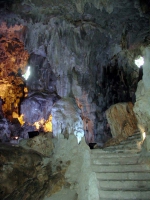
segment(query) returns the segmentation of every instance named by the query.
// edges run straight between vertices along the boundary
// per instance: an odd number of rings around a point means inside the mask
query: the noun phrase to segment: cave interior
[[[0,174],[1,178],[0,185],[0,198],[10,200],[57,199],[64,200],[61,194],[57,197],[53,196],[63,189],[68,195],[67,200],[99,200],[99,197],[92,196],[95,191],[84,183],[90,180],[91,169],[88,164],[90,152],[92,148],[102,149],[109,146],[116,146],[139,132],[141,139],[141,151],[147,155],[150,150],[150,128],[149,124],[150,116],[150,6],[149,0],[98,0],[69,0],[0,0],[0,146]]]

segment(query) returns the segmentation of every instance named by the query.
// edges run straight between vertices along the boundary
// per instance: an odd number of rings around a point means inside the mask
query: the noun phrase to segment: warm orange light
[[[43,128],[44,123],[44,119],[42,118],[41,120],[34,123],[33,126],[35,126],[36,130],[39,130],[42,126]]]
[[[50,115],[48,119],[48,120],[45,121],[43,118],[40,120],[34,123],[33,126],[35,126],[36,130],[40,130],[38,129],[43,128],[44,132],[52,132],[52,115]]]
[[[51,114],[46,122],[45,121],[44,130],[46,132],[52,132],[52,116]]]
[[[28,88],[26,86],[24,89],[24,96],[27,97],[28,93]]]
[[[16,117],[21,125],[22,126],[23,126],[25,122],[24,119],[24,115],[23,114],[19,116],[16,112],[13,112],[12,117],[13,115],[14,120]]]
[[[21,125],[23,126],[25,122],[24,119],[24,115],[22,113],[22,115],[18,117],[18,119]]]

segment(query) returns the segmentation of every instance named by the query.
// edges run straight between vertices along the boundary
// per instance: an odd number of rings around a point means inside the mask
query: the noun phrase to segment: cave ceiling
[[[37,45],[41,46],[44,41],[44,37],[46,37],[46,33],[43,35],[42,29],[46,26],[52,26],[60,31],[59,35],[65,38],[68,37],[72,37],[66,31],[73,35],[73,32],[80,33],[80,38],[78,38],[79,46],[83,45],[87,42],[86,49],[90,44],[90,62],[101,63],[101,65],[105,65],[113,59],[113,56],[119,54],[123,50],[137,50],[133,53],[138,55],[137,49],[143,44],[148,44],[150,39],[149,36],[149,1],[145,0],[143,1],[137,0],[131,1],[127,0],[121,1],[117,0],[117,1],[104,0],[96,1],[87,0],[77,1],[72,0],[70,1],[62,1],[45,0],[41,1],[17,0],[8,0],[6,1],[0,0],[1,8],[1,22],[5,21],[8,27],[20,24],[31,29],[31,24],[38,24],[41,28],[41,33],[42,37],[39,40]],[[72,44],[66,44],[70,51],[76,54],[78,49],[73,49]],[[33,49],[33,47],[29,47],[29,44],[24,44],[30,53]],[[21,39],[27,42],[24,34]],[[63,27],[68,30],[61,32]],[[49,25],[52,20],[53,24]],[[68,41],[63,40],[67,43]]]

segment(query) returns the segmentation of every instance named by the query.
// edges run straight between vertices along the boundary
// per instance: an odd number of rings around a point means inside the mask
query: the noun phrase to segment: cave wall
[[[104,112],[114,103],[130,101],[136,102],[134,94],[137,86],[138,70],[134,64],[134,58],[141,53],[141,45],[146,45],[149,40],[149,12],[146,6],[146,2],[132,1],[127,0],[121,1],[93,1],[89,0],[81,1],[48,1],[44,0],[41,5],[41,1],[23,1],[19,2],[14,0],[10,9],[2,10],[1,13],[4,19],[0,22],[5,21],[8,27],[14,27],[15,24],[21,24],[22,28],[20,31],[15,31],[18,37],[24,44],[30,56],[28,64],[31,64],[31,75],[26,83],[29,92],[26,101],[34,94],[41,93],[49,96],[53,95],[56,101],[60,98],[66,98],[70,97],[75,99],[80,110],[79,114],[83,122],[83,127],[87,142],[104,142],[111,137],[109,126]],[[39,113],[43,113],[41,100],[35,98],[34,100],[38,105]],[[30,109],[27,109],[22,102],[22,113],[27,112],[27,117]],[[33,119],[35,113],[33,111]]]
[[[138,120],[138,124],[139,128],[141,131],[141,133],[145,133],[144,132],[149,136],[150,130],[149,122],[150,116],[149,108],[150,102],[150,78],[149,80],[150,72],[150,48],[148,47],[144,49],[143,50],[143,54],[145,62],[143,66],[143,76],[142,80],[138,83],[138,85],[136,93],[136,102],[134,106],[134,111]]]

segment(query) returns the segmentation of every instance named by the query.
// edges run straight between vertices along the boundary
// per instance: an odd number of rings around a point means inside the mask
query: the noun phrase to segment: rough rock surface
[[[31,200],[36,199],[40,200],[51,199],[57,199],[54,197],[58,197],[64,199],[70,197],[70,200],[84,200],[89,198],[98,200],[98,188],[96,184],[96,180],[95,173],[92,173],[90,153],[90,150],[83,138],[79,145],[76,138],[72,133],[68,139],[64,138],[62,133],[58,139],[51,139],[54,145],[53,154],[49,150],[49,157],[44,156],[31,148],[29,150],[25,144],[24,146],[25,148],[17,146],[13,146],[1,144],[0,149],[0,177],[1,175],[0,184],[0,199],[14,200],[18,199]],[[23,146],[23,143],[20,145]],[[68,192],[68,195],[65,193]],[[62,197],[59,195],[62,194]]]
[[[59,160],[61,159],[64,163],[70,160],[70,164],[65,174],[66,182],[68,183],[69,189],[76,192],[76,194],[72,200],[76,199],[81,200],[89,199],[93,200],[98,200],[99,198],[98,191],[98,187],[96,179],[95,173],[92,172],[91,159],[91,157],[90,150],[85,141],[85,138],[82,138],[82,139],[79,145],[78,145],[76,137],[72,134],[70,135],[68,140],[64,138],[62,134],[61,134],[59,139],[54,143],[55,147],[54,152],[54,160]],[[62,188],[62,192],[65,192],[65,188]],[[67,195],[65,195],[65,196],[67,200]],[[50,200],[52,199],[51,197]]]
[[[29,56],[28,52],[24,49],[24,44],[17,38],[13,38],[14,36],[13,34],[11,39],[7,38],[2,35],[1,34],[0,41],[0,61],[1,59],[0,68],[0,77],[3,78],[8,78],[11,74],[15,74],[19,73],[19,70],[21,70],[23,74],[25,71],[25,67],[27,64],[27,63]]]
[[[19,143],[19,145],[27,148],[27,147],[36,151],[40,153],[45,156],[50,156],[53,152],[54,145],[52,141],[52,134],[50,133],[40,133],[39,135],[33,138],[31,138],[25,141],[24,140]]]
[[[118,144],[122,141],[127,139],[128,137],[133,135],[137,130],[138,129],[137,124],[137,120],[133,111],[133,105],[130,101],[129,103],[119,103],[112,106],[106,111],[106,116],[111,130],[112,136],[113,138],[106,142],[105,145],[106,146]]]
[[[0,149],[0,159],[1,157],[0,174],[1,177],[0,182],[0,199],[10,200],[21,199],[30,200],[37,199],[42,200],[46,194],[53,195],[51,194],[55,193],[60,190],[65,183],[65,179],[64,175],[69,163],[58,163],[53,164],[53,170],[50,160],[33,150],[27,150],[20,147],[16,147],[8,145],[1,144]]]
[[[24,73],[27,62],[29,56],[28,52],[24,49],[24,44],[17,37],[15,31],[17,32],[17,30],[18,26],[16,26],[14,30],[10,28],[10,29],[3,23],[0,28],[0,61],[0,90],[1,88],[0,96],[3,101],[2,107],[4,115],[11,120],[12,120],[12,113],[14,112],[18,114],[19,114],[19,111],[20,101],[24,96],[24,81],[22,77],[21,79],[21,73]]]
[[[135,67],[134,58],[143,52],[141,50],[141,45],[149,45],[149,4],[147,0],[142,1],[118,0],[102,0],[98,1],[86,0],[72,1],[66,0],[59,1],[49,0],[37,1],[33,0],[29,1],[25,0],[21,1],[14,0],[14,1],[1,1],[1,19],[0,34],[10,36],[13,30],[15,37],[24,43],[25,47],[30,55],[29,64],[31,64],[32,78],[26,85],[30,91],[37,91],[49,93],[54,92],[62,98],[72,97],[76,100],[81,109],[84,129],[87,133],[87,142],[95,141],[104,142],[111,136],[110,131],[107,127],[107,122],[105,112],[111,105],[120,102],[135,101],[134,95],[137,86],[139,70]]]
[[[33,124],[34,122],[39,121],[42,119],[43,119],[47,120],[49,117],[51,113],[52,108],[55,102],[59,99],[58,95],[54,94],[38,93],[34,93],[30,95],[29,95],[22,101],[21,106],[21,113],[23,116],[24,121],[29,124]]]
[[[9,124],[7,120],[4,118],[2,119],[0,119],[0,141],[2,142],[6,142],[7,141],[8,142],[10,140],[11,132],[9,128]]]
[[[150,118],[150,112],[149,108],[150,104],[150,81],[149,77],[150,73],[150,63],[149,59],[150,55],[150,47],[146,47],[148,48],[144,49],[143,55],[144,55],[145,62],[143,66],[143,76],[142,80],[138,83],[138,85],[136,93],[136,102],[134,106],[134,111],[136,115],[138,122],[138,126],[141,131],[142,134],[144,132],[149,135],[150,131],[150,126],[149,122]]]
[[[56,102],[52,109],[52,111],[51,113],[53,117],[52,121],[53,125],[53,134],[55,137],[59,137],[60,134],[63,134],[65,138],[67,138],[68,139],[70,134],[74,134],[77,138],[79,143],[84,134],[83,123],[83,122],[80,115],[81,112],[75,103],[75,101],[74,100],[70,98],[65,98],[67,99],[62,99]]]

